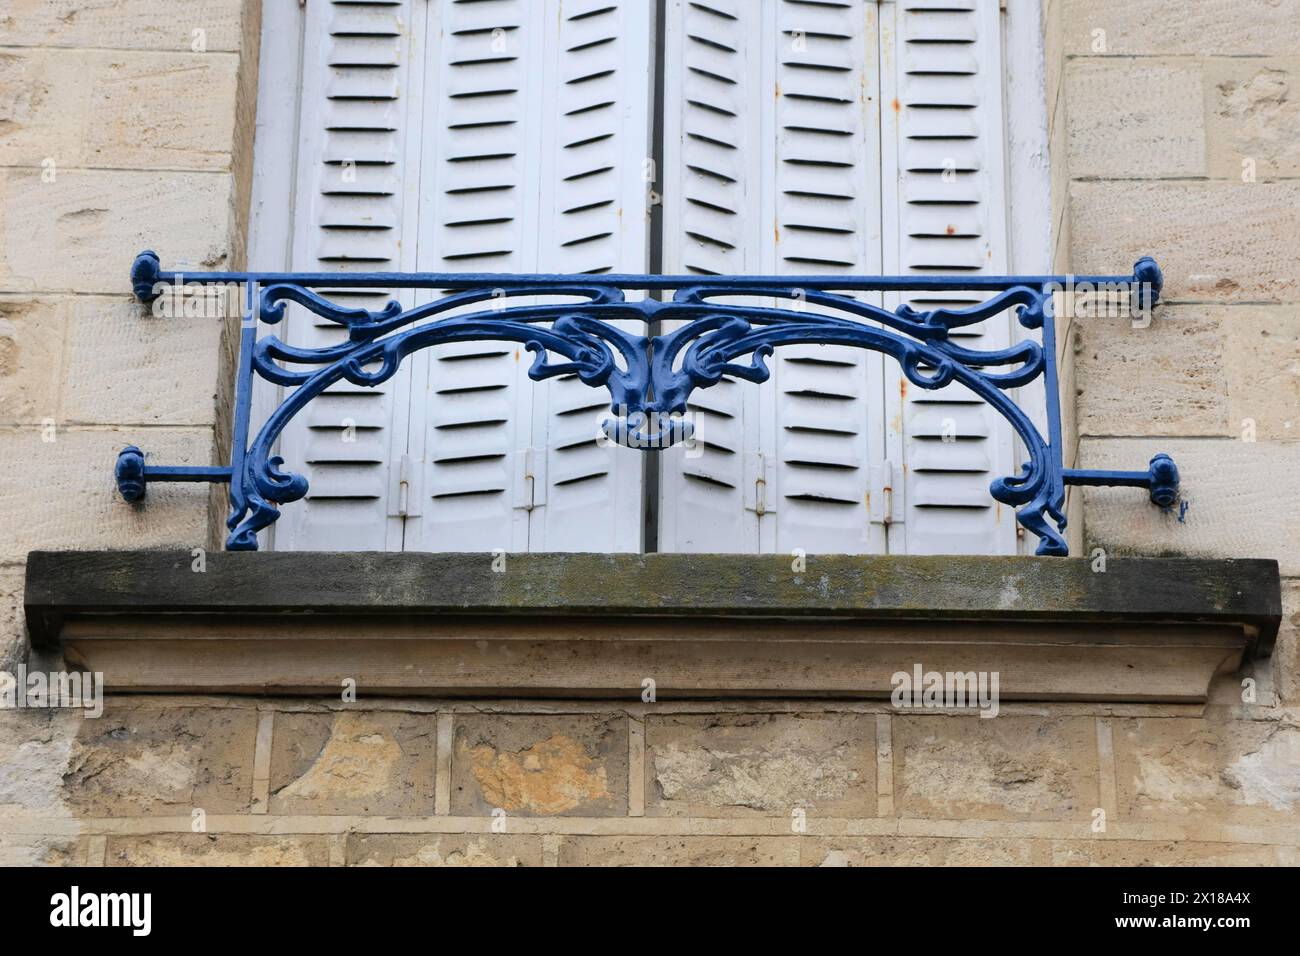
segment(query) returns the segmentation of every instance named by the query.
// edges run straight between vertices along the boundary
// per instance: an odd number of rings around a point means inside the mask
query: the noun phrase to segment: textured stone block
[[[1198,62],[1115,58],[1071,60],[1066,70],[1065,109],[1069,129],[1067,162],[1070,176],[1077,178],[1148,178],[1204,175],[1206,135],[1202,95],[1203,79]]]
[[[25,297],[0,296],[0,424],[26,424],[59,417],[59,393],[67,309],[66,301]]]
[[[1179,466],[1181,479],[1180,500],[1167,510],[1151,504],[1141,489],[1084,488],[1088,547],[1101,547],[1112,555],[1131,554],[1153,556],[1214,556],[1220,558],[1271,558],[1279,561],[1283,575],[1300,575],[1300,512],[1280,504],[1300,498],[1300,444],[1261,441],[1223,440],[1084,438],[1080,445],[1080,467],[1100,469],[1143,469],[1156,451],[1169,453]]]
[[[789,865],[797,859],[798,837],[664,836],[581,836],[564,838],[560,846],[558,862],[560,866],[680,866],[703,867],[778,866]]]
[[[646,721],[646,811],[648,815],[722,816],[763,815],[789,816],[793,809],[803,809],[809,816],[868,817],[876,813],[876,732],[874,715],[760,714],[652,717]]]
[[[1023,866],[1043,865],[1046,858],[1046,845],[1037,841],[970,838],[846,837],[830,838],[804,838],[799,843],[801,865],[825,867],[898,866],[932,867],[937,866]]]
[[[0,291],[70,291],[130,295],[129,270],[137,253],[149,247],[163,251],[166,268],[221,269],[230,265],[232,176],[222,173],[56,169],[53,182],[44,181],[42,168],[0,171]]]
[[[1277,848],[1263,845],[1192,842],[1155,842],[1099,839],[1083,841],[1052,841],[1050,866],[1089,866],[1158,867],[1189,866],[1221,867],[1228,866],[1278,866]]]
[[[213,425],[215,418],[217,389],[227,387],[220,379],[221,318],[157,317],[144,305],[123,298],[77,297],[70,308],[63,414],[68,423],[133,423],[191,425]]]
[[[343,711],[328,713],[276,713],[274,724],[270,778],[270,811],[279,814],[336,814],[395,816],[426,815],[433,812],[436,719],[433,715],[392,712]]]
[[[0,568],[0,670],[12,672],[15,665],[25,658],[27,649],[23,611],[24,574],[20,568]]]
[[[1282,583],[1283,618],[1272,659],[1274,688],[1284,705],[1294,707],[1300,704],[1300,581],[1290,580]]]
[[[121,500],[112,474],[119,450],[129,444],[141,443],[152,463],[209,465],[212,461],[211,431],[78,431],[55,427],[53,442],[42,441],[47,435],[39,425],[19,430],[0,429],[0,460],[10,466],[0,470],[0,514],[11,516],[0,539],[0,560],[20,560],[33,549],[89,549],[111,547],[203,546],[207,537],[208,490],[206,485],[152,484],[143,503],[133,504]]]
[[[1300,0],[1149,0],[1063,0],[1061,7],[1063,44],[1069,55],[1138,55],[1171,54],[1206,56],[1286,55],[1300,48]]]
[[[542,865],[541,837],[533,835],[503,834],[351,834],[348,838],[346,856],[348,865],[359,866],[536,867]]]
[[[329,861],[327,837],[288,835],[267,836],[235,834],[192,833],[134,837],[110,837],[107,843],[105,861],[106,866],[261,866],[270,867],[327,866]]]
[[[1227,825],[1300,825],[1300,727],[1273,721],[1216,722],[1201,718],[1133,718],[1113,721],[1117,801],[1121,819],[1176,820]]]
[[[0,54],[0,95],[0,113],[8,121],[0,125],[0,164],[39,167],[51,160],[60,168],[76,167],[229,169],[234,135],[237,57],[229,54],[208,54],[69,50],[20,50]]]
[[[108,698],[102,718],[82,720],[61,781],[65,801],[81,816],[189,816],[197,808],[208,814],[246,813],[250,809],[257,711],[243,708],[162,708],[134,706]]]
[[[1208,435],[1227,437],[1236,433],[1229,421],[1229,394],[1225,364],[1225,333],[1223,315],[1227,310],[1193,306],[1165,306],[1156,311],[1148,327],[1135,328],[1130,317],[1088,316],[1075,320],[1078,347],[1076,355],[1078,433],[1082,435]]]
[[[25,833],[0,833],[0,866],[11,867],[56,866],[86,866],[87,838],[56,834],[52,835]]]
[[[894,780],[896,813],[901,817],[921,817],[953,819],[1086,820],[1099,804],[1095,723],[1091,718],[979,717],[902,716],[893,719]]]
[[[1209,172],[1211,176],[1236,179],[1252,173],[1257,179],[1300,176],[1300,57],[1264,61],[1228,59],[1207,61],[1205,68],[1207,116],[1206,137],[1209,147]]]
[[[26,815],[55,820],[72,816],[72,811],[65,801],[63,775],[67,768],[73,739],[84,724],[97,722],[84,720],[80,711],[68,708],[54,710],[38,709],[0,710],[0,816]]]
[[[194,31],[202,30],[202,39],[208,51],[233,51],[239,49],[241,17],[245,9],[253,10],[256,6],[243,0],[169,0],[165,16],[154,0],[10,0],[0,7],[0,32],[6,44],[18,46],[55,46],[85,48],[190,50],[200,38]]]
[[[1300,305],[1278,307],[1236,307],[1220,314],[1224,332],[1224,356],[1230,430],[1233,435],[1242,436],[1253,430],[1256,440],[1300,441]]]
[[[628,752],[627,718],[595,716],[464,716],[457,719],[452,767],[451,810],[453,815],[489,815],[498,809],[507,815],[536,816],[556,815],[619,816],[627,814]]]
[[[1300,299],[1300,244],[1293,238],[1300,233],[1300,182],[1074,182],[1071,187],[1071,215],[1073,271],[1082,274],[1124,274],[1140,255],[1155,254],[1165,274],[1164,300],[1188,299],[1226,301],[1286,302]]]

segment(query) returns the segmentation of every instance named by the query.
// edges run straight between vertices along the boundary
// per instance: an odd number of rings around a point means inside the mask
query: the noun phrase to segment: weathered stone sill
[[[506,556],[504,570],[495,571],[491,554],[212,553],[198,572],[189,551],[34,552],[28,557],[25,605],[33,645],[61,649],[71,663],[104,673],[110,691],[337,695],[348,677],[365,693],[640,699],[647,678],[660,699],[703,697],[888,697],[897,671],[997,671],[1002,699],[1199,702],[1215,673],[1235,671],[1244,655],[1269,653],[1281,616],[1278,566],[1274,561],[1112,558],[1099,574],[1085,558],[809,556],[801,573],[784,556],[535,554]]]

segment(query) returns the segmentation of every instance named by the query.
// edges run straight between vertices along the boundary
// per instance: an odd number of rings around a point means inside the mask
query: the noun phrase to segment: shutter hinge
[[[887,459],[869,467],[870,494],[869,519],[871,523],[887,526],[902,521],[901,507],[902,495],[895,492],[902,477],[896,464]]]
[[[417,476],[415,466],[409,454],[403,454],[399,460],[396,491],[396,503],[390,514],[394,516],[405,517],[418,515],[420,511],[418,493],[413,492]]]
[[[520,464],[515,499],[515,507],[527,511],[542,506],[545,502],[544,486],[538,484],[536,472],[536,450],[530,447],[521,451],[517,458]]]
[[[759,517],[776,511],[774,505],[769,503],[769,490],[774,487],[775,460],[761,452],[754,452],[751,456],[746,472],[744,509],[755,512]],[[752,475],[752,482],[748,479]]]

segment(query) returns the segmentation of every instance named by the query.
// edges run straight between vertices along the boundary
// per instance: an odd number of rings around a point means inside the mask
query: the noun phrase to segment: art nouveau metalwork
[[[1178,470],[1168,455],[1156,454],[1145,471],[1086,471],[1063,467],[1052,295],[1070,284],[1130,293],[1140,310],[1155,306],[1162,278],[1154,259],[1141,258],[1130,276],[707,277],[703,276],[336,273],[296,274],[166,272],[153,251],[137,256],[130,276],[136,296],[146,303],[183,284],[216,285],[239,283],[247,299],[236,378],[233,447],[230,467],[171,467],[148,464],[140,448],[128,447],[119,454],[115,476],[124,499],[140,501],[150,481],[230,482],[229,550],[255,550],[257,533],[277,519],[280,507],[305,497],[309,483],[273,453],[287,423],[330,385],[342,381],[373,387],[393,377],[405,356],[437,344],[486,339],[519,342],[535,355],[529,374],[534,381],[572,373],[589,386],[607,388],[615,416],[603,425],[607,438],[635,448],[660,449],[689,438],[691,426],[680,417],[692,392],[729,377],[759,384],[771,375],[766,361],[779,346],[810,343],[844,345],[881,352],[897,360],[910,383],[928,390],[959,382],[1007,419],[1029,456],[1018,475],[1000,477],[989,487],[992,498],[1017,508],[1018,522],[1039,537],[1038,555],[1066,555],[1064,501],[1066,484],[1146,487],[1153,502],[1168,508],[1178,495]],[[293,347],[274,335],[258,336],[258,321],[274,326],[283,320],[288,302],[348,329],[345,344],[315,350]],[[1041,343],[1027,339],[1000,350],[972,351],[952,341],[951,332],[1010,310],[1025,329],[1041,330]],[[944,291],[984,292],[989,298],[968,308],[918,311],[904,304],[891,311],[845,294],[854,292],[931,293]],[[316,289],[441,289],[434,301],[406,309],[394,300],[378,312],[338,306]],[[253,376],[292,389],[250,439]],[[1008,391],[1043,377],[1047,399],[1045,437]],[[659,322],[685,323],[665,334],[636,334],[614,324],[638,321],[651,333]],[[506,304],[538,295],[576,299],[562,304]],[[671,295],[630,300],[624,294],[634,289]]]

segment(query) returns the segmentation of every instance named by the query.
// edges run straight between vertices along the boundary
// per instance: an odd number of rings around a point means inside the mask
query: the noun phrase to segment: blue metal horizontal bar
[[[144,497],[147,485],[150,481],[173,482],[212,482],[217,483],[230,482],[234,473],[232,466],[158,466],[146,464],[143,451],[135,446],[128,446],[119,453],[115,469],[115,478],[120,492],[127,501],[138,501]]]
[[[1144,472],[1077,469],[1062,469],[1062,475],[1065,485],[1094,486],[1142,487],[1149,490],[1149,496],[1152,502],[1163,507],[1170,507],[1177,498],[1180,481],[1180,476],[1176,465],[1170,456],[1164,453],[1159,453],[1151,459],[1148,470]]]
[[[209,467],[189,466],[157,466],[145,465],[144,476],[151,481],[176,482],[227,482],[231,479],[232,471],[229,466],[213,466]]]
[[[1059,275],[993,276],[978,274],[967,276],[937,275],[879,276],[825,275],[762,275],[737,277],[704,275],[588,274],[421,273],[328,272],[322,273],[164,271],[159,268],[157,255],[147,250],[138,256],[132,274],[136,294],[145,302],[150,296],[141,292],[156,284],[171,285],[178,281],[205,283],[254,282],[264,285],[285,283],[307,288],[396,288],[458,290],[492,289],[503,286],[532,292],[584,284],[643,291],[691,288],[734,288],[739,281],[750,287],[771,286],[780,288],[855,291],[1002,291],[1017,287],[1077,284],[1119,286],[1148,282],[1156,286],[1157,298],[1163,281],[1154,259],[1143,256],[1129,275]]]
[[[1064,480],[1067,485],[1090,486],[1111,486],[1150,487],[1151,476],[1148,471],[1116,471],[1063,469]]]

